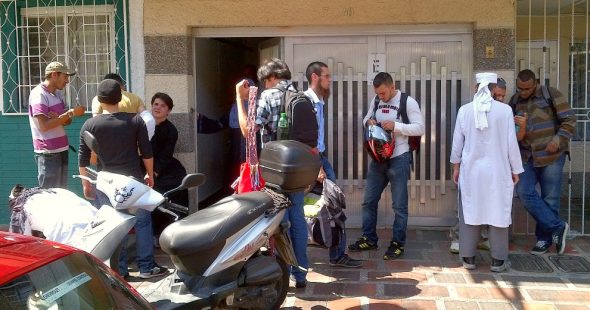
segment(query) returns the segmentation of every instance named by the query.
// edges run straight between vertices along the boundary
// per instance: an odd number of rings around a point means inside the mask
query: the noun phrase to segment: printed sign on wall
[[[373,53],[368,55],[368,70],[367,79],[369,82],[373,80],[376,75],[380,72],[384,72],[386,69],[386,55],[383,53]]]

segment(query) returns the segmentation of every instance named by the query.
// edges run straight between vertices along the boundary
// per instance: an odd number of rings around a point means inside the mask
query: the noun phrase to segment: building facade
[[[410,224],[430,226],[452,225],[455,219],[456,191],[450,178],[449,151],[456,112],[462,103],[470,102],[475,72],[494,71],[508,81],[508,94],[514,93],[514,79],[518,69],[531,68],[542,75],[542,82],[557,86],[564,92],[580,98],[581,85],[587,85],[587,79],[572,78],[570,45],[577,48],[575,67],[588,68],[579,54],[588,55],[587,34],[576,28],[569,31],[569,21],[589,18],[579,12],[580,4],[564,0],[556,7],[565,10],[569,2],[574,10],[568,19],[552,4],[539,13],[511,0],[476,2],[466,0],[384,1],[298,1],[296,8],[271,1],[110,0],[92,1],[2,1],[2,97],[1,132],[5,137],[0,154],[2,175],[9,176],[0,180],[0,191],[7,192],[15,182],[35,184],[35,170],[24,100],[27,89],[39,82],[38,67],[56,57],[79,69],[79,75],[68,89],[69,102],[87,105],[104,73],[114,71],[122,73],[130,90],[144,98],[147,105],[154,92],[166,92],[174,99],[175,107],[171,118],[181,133],[176,154],[189,170],[207,173],[208,180],[193,199],[202,200],[227,187],[227,132],[205,135],[195,133],[197,112],[215,119],[227,114],[234,97],[234,84],[242,76],[243,68],[269,57],[279,57],[286,60],[299,87],[306,89],[303,73],[308,62],[319,60],[329,64],[333,76],[332,95],[329,101],[326,126],[328,153],[335,167],[339,183],[346,191],[350,207],[347,211],[351,227],[360,226],[360,207],[368,158],[362,148],[362,127],[360,121],[374,95],[371,84],[375,71],[391,72],[399,89],[417,98],[421,105],[427,126],[410,184]],[[586,161],[579,155],[569,169],[582,185],[588,183]],[[381,202],[382,224],[386,225],[393,215],[387,190]],[[581,188],[565,199],[568,203],[585,205],[588,190]],[[580,141],[572,144],[574,154],[585,154],[587,128],[580,127]],[[69,128],[70,141],[76,141],[81,120]],[[576,100],[581,116],[589,104]],[[531,0],[531,7],[536,9],[545,2]],[[560,33],[540,30],[554,29],[561,24]],[[45,29],[55,29],[56,44],[52,43],[53,33]],[[581,221],[578,230],[588,233]],[[72,180],[75,189],[79,181]]]

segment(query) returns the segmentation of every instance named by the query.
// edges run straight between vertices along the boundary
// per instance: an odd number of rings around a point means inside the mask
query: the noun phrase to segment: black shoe
[[[461,257],[461,261],[464,268],[468,270],[472,270],[476,269],[475,261],[475,257],[474,256],[472,257]]]
[[[495,272],[503,272],[507,270],[508,270],[509,264],[510,263],[506,260],[499,260],[492,258],[492,262],[490,267],[490,271]]]
[[[553,240],[556,245],[557,253],[561,255],[562,254],[563,254],[565,250],[566,242],[567,235],[569,231],[569,226],[567,222],[564,222],[564,227],[557,234],[553,235]]]
[[[396,259],[402,256],[404,252],[404,247],[399,244],[399,243],[392,241],[391,241],[389,246],[383,257],[384,260],[395,259]]]
[[[530,252],[531,254],[536,255],[541,255],[547,252],[551,245],[551,243],[550,242],[539,240],[541,241],[537,241],[536,245],[534,246]]]
[[[330,261],[330,266],[340,267],[357,268],[362,266],[362,261],[360,260],[355,259],[351,258],[346,254],[345,254],[337,260],[335,261]]]
[[[354,252],[369,250],[376,250],[378,249],[378,245],[374,243],[369,241],[365,236],[361,236],[355,243],[349,245],[348,247],[350,251],[356,251]]]
[[[139,278],[144,279],[148,279],[161,276],[166,275],[170,272],[169,271],[166,266],[160,266],[154,263],[154,267],[150,270],[147,272],[140,272],[139,277]]]
[[[127,274],[124,276],[123,277],[126,282],[138,282],[143,281],[143,279],[135,276],[131,276],[130,274]]]
[[[300,288],[305,288],[307,285],[307,281],[305,280],[301,281],[296,281],[295,287],[299,289]]]

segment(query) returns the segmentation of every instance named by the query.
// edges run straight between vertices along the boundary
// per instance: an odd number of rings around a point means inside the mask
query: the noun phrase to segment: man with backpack
[[[418,102],[413,98],[397,90],[391,75],[385,72],[379,72],[373,80],[374,89],[377,96],[369,105],[368,112],[363,120],[364,126],[377,125],[393,135],[395,144],[392,155],[386,160],[379,162],[370,160],[362,206],[362,214],[363,222],[362,227],[363,235],[354,243],[348,246],[351,251],[378,250],[378,237],[376,231],[378,204],[383,191],[389,181],[391,188],[392,206],[395,212],[395,218],[393,224],[393,236],[389,246],[383,257],[383,260],[396,259],[403,255],[405,242],[408,217],[408,200],[407,183],[409,178],[412,155],[410,145],[417,139],[411,138],[423,135],[425,130],[423,117]]]
[[[290,139],[304,143],[312,147],[314,152],[317,152],[317,146],[318,129],[312,102],[301,92],[298,92],[290,82],[291,73],[286,63],[282,60],[275,58],[264,62],[257,72],[258,80],[263,84],[265,89],[261,94],[258,101],[254,128],[247,128],[247,112],[242,105],[237,105],[240,128],[244,137],[248,136],[249,130],[260,131],[262,144],[272,141],[277,140],[277,132],[280,115],[284,111],[289,117],[289,135]],[[307,226],[304,215],[304,191],[287,194],[293,206],[287,209],[285,221],[290,221],[290,235],[294,250],[299,266],[292,266],[292,273],[296,283],[296,288],[304,288],[307,284],[306,276],[309,265],[307,255]],[[243,80],[236,85],[236,101],[240,102],[242,98],[247,97],[249,86],[247,80]]]
[[[520,181],[516,186],[516,191],[525,208],[536,221],[535,233],[537,241],[530,254],[540,255],[546,253],[550,246],[554,243],[559,254],[564,252],[569,225],[559,217],[560,201],[563,168],[566,154],[569,149],[569,142],[574,133],[576,121],[575,114],[566,99],[557,89],[538,84],[534,73],[527,69],[518,73],[516,86],[518,91],[509,101],[515,115],[526,115],[526,123],[521,125],[526,125],[526,132],[522,140],[518,139],[524,170],[520,177]],[[540,184],[541,194],[536,189],[536,183]]]
[[[311,62],[306,69],[306,77],[308,81],[309,88],[304,92],[313,103],[315,108],[318,127],[317,146],[322,164],[320,174],[320,178],[326,178],[333,182],[336,182],[336,176],[332,166],[325,154],[324,129],[325,120],[324,117],[324,100],[328,99],[330,95],[331,75],[328,66],[322,62]],[[329,247],[329,257],[331,266],[355,268],[362,266],[362,261],[351,258],[345,253],[346,245],[346,234],[344,229],[340,229],[339,244]]]

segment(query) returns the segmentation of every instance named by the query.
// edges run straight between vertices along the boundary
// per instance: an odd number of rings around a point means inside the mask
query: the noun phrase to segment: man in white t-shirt
[[[379,100],[373,100],[369,105],[368,112],[363,121],[363,126],[377,125],[394,137],[395,145],[392,155],[388,159],[378,162],[374,160],[370,160],[362,206],[362,227],[363,235],[354,243],[348,246],[351,251],[378,250],[378,237],[376,231],[378,205],[381,195],[387,184],[391,184],[392,207],[395,213],[393,224],[393,235],[389,246],[383,257],[384,260],[397,259],[403,255],[406,238],[408,215],[408,199],[407,184],[410,174],[410,164],[412,156],[408,142],[409,136],[420,136],[424,134],[425,128],[422,114],[418,102],[408,95],[406,101],[406,113],[410,123],[403,123],[400,108],[402,95],[401,91],[396,90],[395,84],[390,74],[382,71],[375,76],[373,82],[374,90]]]

